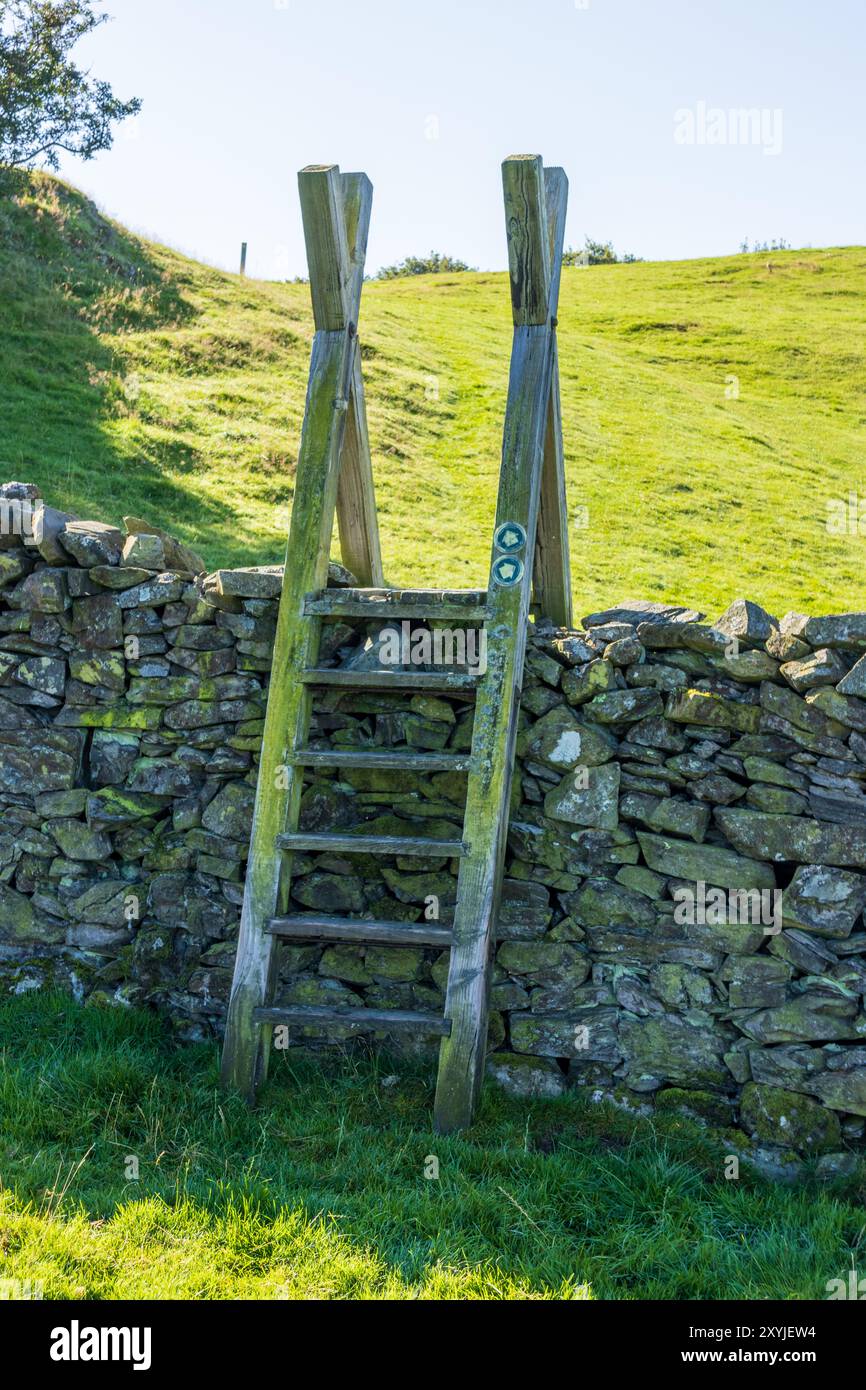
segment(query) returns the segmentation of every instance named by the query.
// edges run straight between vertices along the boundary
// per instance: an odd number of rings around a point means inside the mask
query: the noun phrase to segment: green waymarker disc
[[[495,533],[494,540],[495,548],[508,554],[521,550],[526,545],[526,531],[520,523],[514,522],[505,522],[498,527]]]
[[[524,562],[518,558],[507,555],[502,555],[495,560],[492,567],[492,577],[501,587],[510,587],[519,583],[524,574]]]

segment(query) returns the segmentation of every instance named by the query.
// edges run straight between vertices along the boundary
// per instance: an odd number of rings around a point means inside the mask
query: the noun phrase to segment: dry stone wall
[[[694,610],[635,602],[587,616],[577,632],[535,623],[529,647],[493,986],[490,1071],[520,1094],[554,1094],[576,1085],[629,1106],[683,1109],[731,1129],[731,1141],[784,1173],[801,1154],[820,1153],[834,1170],[862,1143],[866,1113],[866,614],[776,617],[742,600],[710,625]],[[184,1040],[219,1034],[230,986],[280,579],[279,569],[206,573],[197,555],[165,534],[129,517],[126,533],[43,506],[34,487],[8,483],[0,491],[0,986],[7,993],[60,985],[91,1005],[159,1008]],[[283,947],[279,994],[284,1002],[442,1010],[448,956],[419,949],[302,944]],[[461,831],[463,775],[316,770],[303,793],[302,827],[452,837]],[[295,857],[294,907],[414,921],[431,914],[450,922],[457,884],[454,862],[319,854]],[[319,698],[311,737],[317,746],[468,750],[473,712],[467,697],[331,691]],[[339,664],[377,664],[376,634],[341,622],[326,628],[323,659]]]

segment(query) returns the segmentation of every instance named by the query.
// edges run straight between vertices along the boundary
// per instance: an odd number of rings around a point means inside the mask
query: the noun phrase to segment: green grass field
[[[723,1178],[725,1144],[672,1117],[641,1120],[573,1094],[554,1101],[512,1101],[488,1086],[478,1123],[465,1136],[442,1139],[431,1132],[432,1068],[388,1058],[283,1056],[255,1114],[216,1089],[217,1057],[212,1046],[178,1047],[164,1038],[157,1018],[142,1012],[85,1009],[62,997],[29,995],[0,1004],[0,1279],[43,1281],[45,1298],[299,1299],[825,1299],[825,1285],[862,1261],[866,1172],[833,1187],[784,1188],[743,1172],[737,1181]],[[129,1178],[131,1157],[138,1159],[138,1179]]]
[[[572,529],[573,578],[580,613],[625,597],[665,598],[698,604],[713,617],[734,597],[748,596],[775,610],[833,611],[864,607],[862,536],[826,534],[827,500],[866,490],[861,454],[866,405],[866,347],[862,330],[866,250],[862,247],[565,270],[559,330],[570,510],[576,523],[588,508],[588,527]],[[283,555],[312,329],[307,286],[240,280],[133,237],[101,217],[82,195],[45,175],[25,176],[0,198],[0,394],[3,474],[37,481],[53,504],[109,521],[131,512],[158,521],[198,547],[210,565],[272,562]],[[508,278],[501,273],[463,273],[368,283],[364,293],[361,328],[386,570],[390,582],[485,585],[510,345]]]

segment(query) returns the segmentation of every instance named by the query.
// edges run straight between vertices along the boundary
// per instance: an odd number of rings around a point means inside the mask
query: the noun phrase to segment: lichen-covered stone
[[[586,706],[587,716],[601,724],[626,724],[661,715],[662,703],[658,691],[640,687],[625,690],[611,690],[607,693],[594,696]]]
[[[780,673],[797,692],[804,694],[810,690],[826,686],[836,686],[848,673],[848,665],[834,649],[825,648],[811,653],[808,657],[787,662],[781,666]]]
[[[748,599],[738,599],[731,604],[714,624],[715,629],[737,640],[747,646],[759,646],[767,641],[778,628],[777,620],[761,607]]]
[[[615,753],[616,741],[608,732],[581,721],[571,710],[563,706],[558,706],[535,722],[520,740],[521,754],[560,772],[569,771],[579,766],[594,767],[609,761]]]
[[[543,884],[505,879],[502,886],[497,923],[497,935],[499,940],[535,939],[543,935],[552,918],[549,892]]]
[[[743,854],[764,860],[778,862],[787,860],[802,864],[821,864],[839,867],[850,866],[866,869],[866,826],[833,825],[800,816],[764,813],[741,809],[720,809],[715,812],[715,818],[730,843]]]
[[[571,1059],[572,1066],[583,1066],[594,1063],[618,1064],[622,1055],[618,1037],[618,1010],[611,1008],[587,1007],[549,1014],[516,1012],[511,1018],[511,1043],[515,1052],[528,1055]]]
[[[119,829],[158,815],[166,808],[168,801],[167,797],[155,796],[149,793],[132,791],[127,789],[107,786],[89,796],[86,805],[87,822],[93,829]]]
[[[866,1064],[848,1069],[838,1069],[822,1071],[812,1078],[809,1088],[811,1092],[822,1104],[832,1110],[859,1115],[866,1115]]]
[[[101,829],[89,826],[74,818],[62,818],[46,822],[46,830],[56,842],[60,851],[67,859],[89,861],[102,864],[110,856],[112,848],[110,839]]]
[[[697,845],[668,836],[655,835],[637,831],[637,838],[648,866],[655,871],[681,879],[705,882],[712,885],[733,889],[771,889],[775,887],[775,875],[770,864],[757,863],[721,846],[705,844]]]
[[[590,878],[575,892],[561,894],[561,900],[575,922],[584,927],[625,925],[647,928],[654,926],[657,914],[652,902],[644,895],[620,883],[601,877]]]
[[[499,966],[508,973],[530,983],[545,984],[566,980],[571,987],[575,988],[584,982],[589,973],[589,961],[585,951],[568,943],[513,941],[500,945],[496,958]]]
[[[69,520],[60,532],[59,541],[65,551],[84,567],[100,565],[117,565],[120,560],[123,543],[122,533],[116,528],[92,521]]]
[[[636,821],[654,830],[692,838],[696,843],[703,840],[710,821],[710,810],[708,806],[674,797],[661,798],[631,792],[620,800],[620,813],[624,819]]]
[[[866,696],[866,657],[861,657],[852,668],[843,675],[835,685],[840,696],[862,697]],[[831,684],[836,682],[829,681],[825,684]]]
[[[760,710],[756,705],[737,702],[706,691],[691,689],[683,692],[675,692],[669,697],[665,712],[667,718],[676,722],[703,726],[709,728],[735,730],[745,733],[754,733],[758,731],[760,720]]]
[[[807,994],[776,1008],[766,1009],[750,1015],[734,1017],[735,1025],[749,1037],[765,1045],[780,1043],[857,1041],[866,1038],[866,1017],[846,1017],[830,1012],[819,1006],[823,1001]]]
[[[619,824],[619,809],[618,802],[620,778],[620,769],[618,763],[607,763],[601,766],[585,768],[567,774],[556,787],[545,796],[545,814],[555,820],[579,826],[613,830]]]
[[[603,659],[596,659],[583,667],[564,672],[562,679],[562,690],[568,703],[573,706],[582,705],[600,695],[614,690],[616,686],[616,668],[612,663]]]
[[[714,1028],[710,1016],[705,1013],[636,1019],[623,1015],[619,1031],[624,1058],[623,1076],[627,1086],[638,1092],[655,1091],[665,1084],[681,1085],[701,1090],[729,1090],[732,1080],[723,1058],[725,1047],[723,1035]]]
[[[563,1094],[567,1085],[565,1073],[552,1059],[505,1052],[494,1052],[487,1057],[487,1076],[511,1096],[527,1099],[550,1098]]]
[[[866,876],[821,865],[800,866],[782,897],[784,925],[798,927],[829,938],[847,938],[866,906]]]
[[[59,614],[64,613],[69,607],[71,602],[64,572],[60,570],[42,568],[28,575],[17,584],[13,590],[4,592],[4,600],[12,609],[21,609],[36,613]]]
[[[802,635],[812,648],[827,647],[866,647],[866,613],[850,613],[811,618],[805,621],[802,630]]]
[[[764,651],[753,649],[751,650],[739,650],[723,656],[710,658],[711,665],[716,671],[730,679],[750,684],[754,684],[774,679],[779,671],[779,662]]]
[[[743,1087],[740,1106],[741,1125],[757,1140],[807,1151],[818,1152],[837,1145],[841,1137],[838,1119],[833,1113],[804,1095],[776,1087],[749,1082]]]
[[[10,941],[20,940],[27,942],[36,939],[37,925],[32,905],[29,897],[14,890],[6,884],[0,882],[0,939]]]
[[[340,874],[315,871],[295,880],[292,885],[292,895],[302,905],[330,914],[364,912],[366,905],[366,899],[361,881],[355,874]]]

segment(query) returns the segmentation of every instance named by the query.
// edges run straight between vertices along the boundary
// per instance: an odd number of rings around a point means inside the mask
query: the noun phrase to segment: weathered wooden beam
[[[558,361],[554,344],[554,358],[545,437],[544,455],[540,488],[540,502],[533,578],[534,602],[541,616],[547,617],[560,626],[568,628],[573,627],[573,604],[570,567],[570,553],[558,369]]]
[[[553,362],[553,343],[547,325],[516,327],[514,336],[496,520],[497,530],[506,523],[518,523],[526,533],[525,548],[513,557],[522,565],[519,581],[504,586],[496,581],[501,554],[494,548],[488,597],[488,666],[478,688],[472,745],[473,769],[467,779],[465,834],[471,849],[460,865],[445,1013],[453,1029],[441,1048],[434,1118],[438,1132],[450,1132],[472,1124],[481,1087],[486,1053],[489,979],[507,833],[509,801],[531,593],[531,558],[535,543],[545,431]]]
[[[279,606],[233,984],[228,1011],[222,1065],[222,1084],[238,1089],[253,1104],[258,1083],[267,1075],[269,1038],[252,1015],[271,995],[274,982],[274,938],[264,933],[264,922],[286,911],[289,863],[276,845],[277,835],[296,826],[304,775],[290,763],[290,751],[305,742],[311,714],[311,692],[299,676],[317,657],[319,620],[300,617],[304,594],[326,585],[329,551],[336,503],[337,471],[346,414],[333,405],[345,392],[353,345],[345,333],[319,332],[314,339],[307,403],[298,465],[283,588]]]
[[[564,170],[556,167],[544,169],[545,205],[549,244],[550,270],[548,297],[548,310],[552,320],[557,317],[568,198],[568,180]]]
[[[469,1126],[475,1116],[486,1057],[490,975],[507,834],[509,804],[540,511],[545,505],[539,586],[560,613],[564,612],[563,565],[568,543],[561,531],[564,487],[560,495],[555,408],[556,355],[555,326],[567,187],[562,171],[544,172],[540,158],[525,155],[504,161],[503,176],[514,330],[494,540],[487,597],[488,665],[478,687],[464,830],[470,849],[460,864],[445,1012],[453,1027],[441,1046],[435,1106],[435,1127],[443,1134]],[[546,439],[550,433],[548,484],[543,500]]]
[[[550,280],[550,241],[547,220],[547,203],[543,165],[540,155],[513,155],[504,161],[502,167],[513,319],[515,325],[536,325],[545,323],[549,316]]]
[[[307,595],[304,605],[304,613],[338,618],[353,617],[374,620],[392,621],[396,618],[478,620],[486,618],[486,592],[475,590],[412,590],[368,587],[369,588],[329,589],[320,594]]]
[[[450,1026],[446,1020],[436,1015],[397,1010],[351,1009],[328,1008],[323,1006],[289,1006],[283,1007],[264,1007],[256,1010],[257,1023],[280,1024],[299,1027],[322,1027],[349,1028],[353,1032],[408,1032],[438,1035],[447,1034]]]
[[[337,517],[342,563],[362,585],[381,586],[384,580],[361,364],[360,345],[356,337],[350,387],[347,404],[347,422],[340,467],[337,502]]]
[[[362,289],[372,208],[373,185],[365,173],[342,173],[341,180],[343,215],[347,253],[347,304],[353,307],[357,322]]]
[[[444,771],[467,772],[471,765],[471,753],[419,752],[408,750],[341,748],[336,747],[329,749],[304,749],[294,755],[295,764],[310,767],[338,767],[348,769],[372,769],[410,771],[429,773]]]
[[[439,926],[434,923],[410,923],[385,920],[370,920],[350,919],[311,913],[273,919],[267,929],[271,934],[285,939],[409,945],[446,949],[450,946],[451,936],[450,928]]]
[[[384,582],[362,372],[360,344],[356,334],[355,350],[347,408],[348,413],[340,469],[337,502],[337,518],[343,564],[364,585],[380,585]],[[346,269],[346,304],[353,307],[356,321],[360,304],[372,203],[372,184],[362,172],[341,175],[342,206],[348,261]]]
[[[553,371],[546,429],[536,550],[534,561],[534,600],[540,614],[565,627],[573,626],[573,614],[569,537],[559,381],[558,358],[554,344]],[[568,180],[562,168],[544,169],[544,180],[550,255],[549,309],[551,328],[555,333],[568,196]]]
[[[277,835],[277,845],[284,850],[298,850],[304,852],[328,852],[333,851],[416,857],[460,857],[467,851],[463,841],[411,836],[393,836],[332,833],[290,832]]]
[[[298,182],[309,272],[312,303],[316,331],[342,331],[348,324],[350,267],[343,202],[343,184],[339,169],[336,165],[306,166],[298,175]]]
[[[478,676],[465,671],[456,671],[444,668],[435,671],[401,670],[392,670],[385,666],[370,670],[363,670],[336,668],[311,668],[300,673],[300,679],[310,685],[364,689],[384,691],[390,689],[415,690],[445,690],[471,694],[476,688]]]
[[[297,828],[304,772],[291,761],[291,753],[306,742],[311,715],[311,691],[301,676],[317,659],[321,620],[303,615],[304,597],[327,586],[329,557],[357,343],[352,325],[356,322],[362,277],[351,268],[346,233],[343,181],[335,165],[301,170],[299,185],[309,264],[315,331],[285,566],[275,639],[234,976],[228,1009],[222,1063],[222,1084],[239,1090],[252,1104],[258,1084],[267,1074],[270,1032],[254,1012],[272,997],[275,971],[274,938],[264,930],[268,921],[286,912],[292,859],[278,847],[278,836]],[[354,239],[364,241],[364,187],[359,184]]]

